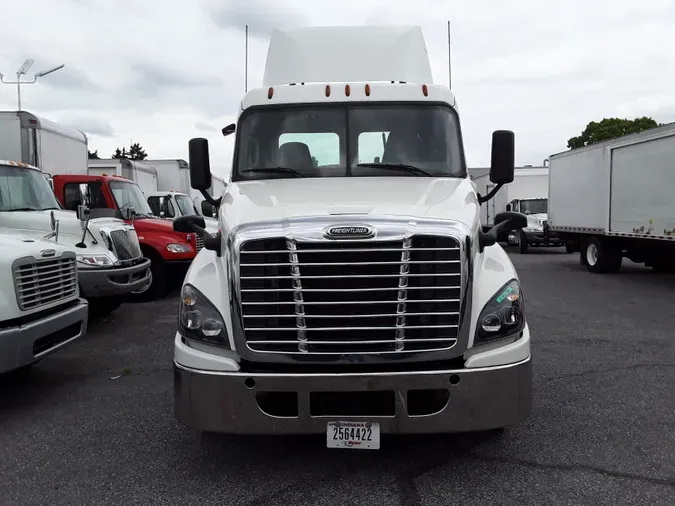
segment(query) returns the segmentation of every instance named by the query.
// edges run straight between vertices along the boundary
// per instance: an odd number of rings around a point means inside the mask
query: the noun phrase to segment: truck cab
[[[457,102],[449,88],[434,84],[423,35],[418,27],[352,27],[316,27],[274,32],[270,42],[263,86],[244,95],[237,123],[223,128],[224,135],[236,135],[231,180],[220,199],[206,197],[211,182],[208,140],[196,137],[189,142],[191,184],[218,208],[218,233],[208,234],[202,217],[188,216],[173,220],[175,231],[194,231],[204,238],[205,246],[190,267],[183,284],[177,332],[174,337],[175,415],[181,423],[204,431],[267,434],[325,433],[328,448],[379,449],[381,433],[429,433],[496,429],[518,423],[530,415],[532,395],[530,336],[520,282],[510,259],[496,241],[501,229],[520,229],[528,222],[522,213],[500,212],[491,231],[481,231],[480,206],[514,178],[514,134],[508,131],[493,132],[490,177],[496,189],[481,197],[467,174]]]
[[[20,162],[0,160],[0,233],[19,234],[37,239],[45,239],[75,251],[79,272],[78,281],[80,294],[89,301],[89,309],[97,315],[107,314],[118,307],[126,297],[136,292],[141,293],[148,288],[151,282],[150,261],[143,258],[135,228],[109,213],[99,213],[84,206],[78,206],[72,210],[64,210],[56,198],[44,174],[36,167]]]
[[[195,255],[203,246],[202,238],[193,233],[182,233],[174,231],[170,222],[154,216],[145,196],[137,183],[121,176],[103,173],[99,175],[53,175],[54,194],[65,209],[74,210],[83,204],[92,209],[106,209],[120,216],[124,215],[126,223],[133,226],[137,232],[143,256],[151,261],[152,281],[149,288],[143,292],[134,294],[134,298],[141,300],[151,300],[165,295],[169,287],[168,281],[175,279],[182,279]]]
[[[205,201],[201,201],[202,212],[197,208],[198,204],[185,193],[174,191],[158,191],[147,195],[147,201],[154,216],[171,220],[184,216],[205,216],[206,230],[212,233],[216,233],[218,224],[217,220],[213,216],[214,212],[211,204]]]
[[[555,247],[565,245],[565,243],[555,232],[551,231],[548,225],[548,198],[544,197],[538,197],[534,198],[525,198],[515,199],[509,202],[506,207],[507,211],[512,211],[521,213],[527,216],[527,226],[520,230],[514,231],[508,235],[508,239],[509,243],[516,244],[521,254],[527,253],[529,246],[551,246]]]

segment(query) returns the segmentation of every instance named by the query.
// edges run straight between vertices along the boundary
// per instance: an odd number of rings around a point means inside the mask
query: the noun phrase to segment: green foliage
[[[98,150],[93,151],[93,152],[88,150],[88,159],[100,159],[99,155],[98,154]]]
[[[605,118],[599,122],[590,122],[579,136],[570,138],[567,143],[567,148],[574,149],[594,144],[626,135],[639,132],[663,125],[658,123],[653,119],[649,117],[642,117],[631,120],[619,118]]]
[[[318,167],[319,162],[317,158],[313,156],[311,158],[313,166],[314,167]]]
[[[148,155],[139,143],[132,143],[128,150],[124,145],[121,149],[117,147],[115,151],[110,157],[114,159],[118,159],[127,158],[133,160],[143,160],[147,159]]]

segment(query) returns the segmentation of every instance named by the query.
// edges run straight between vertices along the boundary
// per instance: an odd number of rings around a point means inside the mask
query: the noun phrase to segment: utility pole
[[[451,88],[452,73],[451,66],[451,33],[450,22],[449,20],[447,24],[448,44],[448,65],[449,85],[450,90]]]
[[[18,111],[21,111],[21,85],[34,84],[39,78],[47,75],[59,70],[65,66],[64,63],[58,66],[35,74],[32,81],[21,81],[21,76],[25,75],[35,61],[31,59],[26,59],[20,68],[16,71],[17,81],[5,81],[3,73],[0,73],[0,83],[13,85],[16,84],[17,88],[17,95]]]

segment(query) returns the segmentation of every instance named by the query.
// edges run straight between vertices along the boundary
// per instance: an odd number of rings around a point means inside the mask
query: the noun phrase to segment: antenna
[[[248,25],[246,25],[245,28],[245,93],[247,93],[248,87]]]
[[[448,65],[449,85],[450,90],[451,88],[452,73],[451,68],[451,33],[450,22],[449,20],[447,25],[448,39]]]

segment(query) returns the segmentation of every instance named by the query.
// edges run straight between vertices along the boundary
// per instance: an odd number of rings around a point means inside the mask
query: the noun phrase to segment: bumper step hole
[[[427,390],[411,390],[407,392],[407,408],[409,416],[419,416],[432,415],[438,413],[444,409],[448,403],[450,396],[449,390],[443,389],[429,389]]]
[[[270,416],[281,417],[288,417],[293,418],[298,416],[298,397],[297,392],[256,392],[256,400],[259,407],[263,412]]]
[[[245,381],[245,385],[247,388],[252,389],[254,388],[256,383],[254,379],[252,378],[247,378]]]
[[[395,391],[377,391],[365,392],[361,391],[359,392],[310,392],[310,416],[395,416],[396,412],[395,399]]]
[[[449,380],[450,384],[454,386],[459,384],[460,380],[460,376],[456,374],[454,374],[450,376]]]

